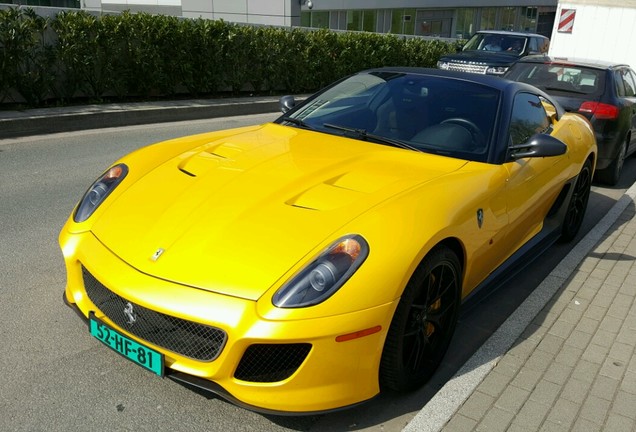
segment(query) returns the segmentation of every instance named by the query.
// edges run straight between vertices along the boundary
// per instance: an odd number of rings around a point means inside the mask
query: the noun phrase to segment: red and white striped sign
[[[576,10],[574,9],[562,9],[561,12],[558,28],[558,32],[567,33],[572,33],[575,16]]]

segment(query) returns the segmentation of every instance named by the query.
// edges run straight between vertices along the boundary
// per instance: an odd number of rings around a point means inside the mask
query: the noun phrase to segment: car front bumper
[[[59,235],[67,272],[67,282],[64,301],[86,319],[91,313],[122,334],[163,354],[166,368],[165,376],[211,391],[237,404],[253,410],[270,413],[312,414],[339,409],[366,401],[379,393],[378,372],[383,344],[397,301],[366,310],[335,316],[290,320],[266,320],[258,315],[256,302],[177,284],[144,274],[123,262],[90,233],[72,234],[64,231]],[[188,350],[189,339],[201,345],[201,336],[190,337],[184,332],[177,340],[167,344],[152,338],[139,337],[137,330],[116,317],[117,306],[105,306],[103,298],[96,299],[94,287],[87,290],[87,281],[94,281],[108,297],[134,304],[136,309],[153,315],[155,320],[169,321],[182,333],[184,326],[217,330],[223,337],[216,341],[218,351],[208,356],[198,356],[198,349]],[[380,328],[367,336],[337,341],[338,336],[353,334],[371,328]],[[167,330],[155,326],[155,333]],[[295,360],[289,360],[290,351]]]

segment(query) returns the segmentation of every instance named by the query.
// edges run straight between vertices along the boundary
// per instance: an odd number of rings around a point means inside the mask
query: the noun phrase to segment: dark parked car
[[[636,151],[636,74],[628,65],[581,59],[553,58],[545,56],[529,56],[521,60],[510,69],[505,77],[509,79],[531,84],[551,95],[568,111],[580,113],[589,119],[595,132],[599,150],[599,157],[596,167],[596,179],[604,183],[614,185],[618,182],[625,158]]]
[[[480,31],[474,34],[459,52],[441,57],[437,64],[438,69],[451,70],[484,74],[503,75],[508,69],[513,64],[523,56],[546,53],[549,47],[549,39],[543,35],[521,32],[499,31]]]

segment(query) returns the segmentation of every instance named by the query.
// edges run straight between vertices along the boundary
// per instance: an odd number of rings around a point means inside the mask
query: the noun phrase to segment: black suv
[[[499,31],[480,31],[474,34],[459,52],[441,57],[437,64],[438,69],[461,71],[484,74],[503,75],[509,67],[522,57],[527,55],[547,53],[549,46],[549,39],[543,35],[521,32]]]

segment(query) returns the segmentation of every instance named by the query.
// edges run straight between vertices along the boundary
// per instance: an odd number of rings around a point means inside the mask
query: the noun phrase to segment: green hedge
[[[460,42],[454,43],[371,33],[345,33],[322,30],[313,31],[267,27],[254,27],[204,19],[185,19],[169,16],[155,16],[144,13],[95,16],[83,11],[65,11],[50,19],[37,16],[32,9],[10,8],[0,10],[0,102],[11,103],[25,101],[28,106],[41,106],[49,104],[71,103],[81,98],[93,101],[182,96],[191,97],[215,95],[225,92],[236,94],[246,91],[257,94],[313,92],[337,79],[362,69],[387,65],[434,67],[441,54],[454,51]]]

